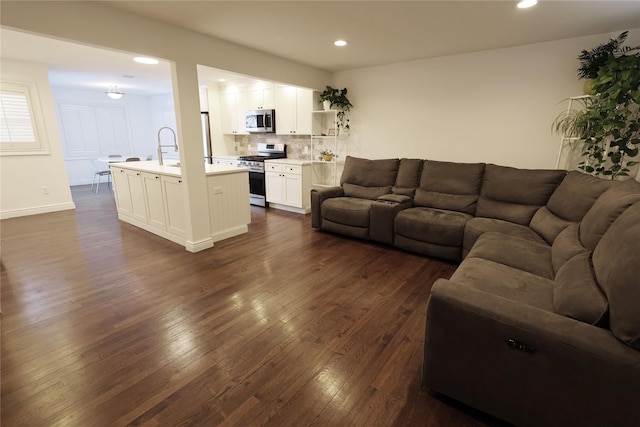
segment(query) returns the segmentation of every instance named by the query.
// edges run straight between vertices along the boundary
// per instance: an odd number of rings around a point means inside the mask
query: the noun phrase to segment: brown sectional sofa
[[[433,286],[427,312],[423,373],[425,386],[516,424],[535,426],[640,426],[638,408],[640,390],[640,183],[633,180],[611,182],[580,173],[555,170],[526,170],[487,164],[463,164],[414,159],[369,160],[347,157],[340,187],[312,190],[312,227],[392,245],[399,248],[461,263],[450,279],[439,279]]]

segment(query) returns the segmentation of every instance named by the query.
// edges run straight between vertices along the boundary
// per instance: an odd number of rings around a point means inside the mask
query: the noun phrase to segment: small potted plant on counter
[[[326,149],[323,149],[320,153],[320,159],[326,161],[326,162],[330,162],[334,160],[333,159],[339,157],[330,150]]]

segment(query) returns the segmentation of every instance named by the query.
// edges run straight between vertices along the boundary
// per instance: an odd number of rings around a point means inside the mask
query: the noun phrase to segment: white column
[[[204,162],[204,152],[202,142],[199,93],[196,64],[183,61],[172,61],[172,78],[177,127],[177,131],[179,138],[179,149],[185,200],[185,212],[187,220],[186,239],[185,247],[187,251],[196,252],[213,247],[213,240],[211,236],[207,185]]]

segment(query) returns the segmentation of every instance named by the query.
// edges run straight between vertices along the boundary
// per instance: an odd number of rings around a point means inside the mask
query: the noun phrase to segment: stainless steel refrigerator
[[[211,139],[210,129],[209,114],[208,112],[201,112],[201,120],[203,139],[204,156],[204,160],[206,164],[212,164],[213,162],[212,156]]]

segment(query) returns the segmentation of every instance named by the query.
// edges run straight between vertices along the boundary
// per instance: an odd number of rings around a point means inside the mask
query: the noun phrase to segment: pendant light
[[[110,98],[114,99],[118,99],[122,98],[124,94],[117,85],[111,85],[109,89],[106,93]]]

